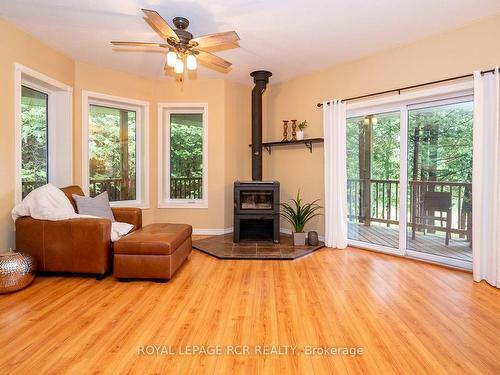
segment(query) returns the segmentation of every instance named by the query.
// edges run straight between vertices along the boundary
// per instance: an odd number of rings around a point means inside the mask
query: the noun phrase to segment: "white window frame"
[[[473,81],[468,81],[419,90],[403,94],[350,103],[347,104],[347,118],[364,116],[375,113],[382,113],[400,111],[400,186],[408,186],[407,169],[407,143],[408,111],[415,109],[455,103],[473,99]],[[400,256],[418,259],[468,270],[472,268],[471,262],[461,260],[408,249],[407,244],[407,225],[399,225],[399,243],[397,248],[350,239],[348,239],[348,245],[361,248]],[[400,193],[399,202],[399,217],[400,223],[407,223],[406,195]]]
[[[112,108],[127,110],[136,112],[136,199],[110,202],[111,207],[136,207],[144,209],[149,208],[149,102],[83,90],[82,93],[82,188],[85,194],[89,196],[89,136],[88,132],[89,128],[89,106],[92,105],[104,106]]]
[[[158,103],[158,208],[185,208],[208,209],[208,123],[208,103]],[[191,114],[198,113],[202,114],[203,120],[203,139],[202,143],[203,151],[202,161],[203,165],[203,169],[202,176],[203,180],[202,189],[202,199],[170,199],[170,192],[170,114]]]
[[[73,184],[73,120],[72,113],[73,101],[72,97],[73,93],[72,87],[18,63],[14,63],[14,91],[15,135],[15,203],[19,203],[22,199],[22,184],[21,177],[22,155],[22,128],[21,109],[22,85],[46,94],[48,98],[47,137],[48,145],[48,182],[58,186],[65,186]]]

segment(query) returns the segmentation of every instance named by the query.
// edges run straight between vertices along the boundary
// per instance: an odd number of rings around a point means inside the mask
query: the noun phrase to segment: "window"
[[[207,184],[207,104],[159,104],[160,113],[159,132],[160,137],[159,150],[160,181],[159,192],[159,207],[181,207],[204,208],[208,207]]]
[[[147,206],[147,181],[146,146],[147,138],[145,134],[146,126],[147,103],[123,98],[119,98],[95,93],[84,93],[84,100],[85,110],[84,127],[85,156],[84,161],[84,184],[89,196],[94,197],[106,191],[112,205],[133,205],[143,207]]]
[[[89,107],[89,194],[93,197],[105,191],[108,192],[110,201],[136,200],[136,111],[106,107],[92,104]]]
[[[203,149],[202,145],[203,137],[203,127],[202,114],[170,114],[170,199],[189,199],[198,200],[203,198],[202,180],[203,164]]]
[[[15,201],[19,202],[34,189],[49,182],[57,186],[65,186],[73,184],[72,157],[72,88],[62,83],[40,73],[16,63],[14,71],[15,89],[14,93],[15,101],[15,123],[16,129],[15,136],[16,180]]]
[[[350,244],[381,251],[419,258],[463,268],[470,268],[472,259],[472,157],[473,99],[469,82],[400,95],[396,97],[370,101],[366,106],[356,102],[348,109],[346,138],[347,150],[347,197],[348,239]]]
[[[21,97],[21,154],[22,152],[21,164],[22,198],[36,188],[48,183],[48,94],[23,85]]]

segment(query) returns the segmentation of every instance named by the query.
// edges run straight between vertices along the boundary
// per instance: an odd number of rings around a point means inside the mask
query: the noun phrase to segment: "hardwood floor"
[[[337,373],[498,374],[500,370],[500,291],[484,283],[474,284],[469,273],[357,249],[337,250],[323,249],[295,261],[218,260],[196,251],[174,279],[165,284],[144,281],[120,283],[109,277],[101,281],[80,277],[38,277],[32,286],[15,294],[0,296],[0,374],[88,373],[186,374],[197,373],[221,374],[230,373]],[[180,355],[179,347],[186,351],[190,345],[221,345],[224,351],[231,345],[250,345],[250,355]],[[358,356],[306,355],[303,351],[308,345],[361,347],[364,353]],[[257,345],[297,345],[296,354],[266,356],[253,354]],[[140,345],[170,346],[177,355],[139,355]]]

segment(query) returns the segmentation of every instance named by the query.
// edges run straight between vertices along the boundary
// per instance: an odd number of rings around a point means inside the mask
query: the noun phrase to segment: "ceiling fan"
[[[175,29],[172,29],[166,21],[155,10],[142,9],[145,15],[144,19],[167,43],[134,42],[122,41],[111,41],[111,45],[118,46],[151,47],[159,47],[168,50],[165,70],[173,68],[175,73],[179,74],[183,74],[185,64],[188,70],[196,70],[197,66],[197,59],[210,65],[227,70],[231,67],[231,63],[205,50],[206,48],[218,47],[229,44],[235,46],[240,39],[235,31],[216,33],[194,38],[192,34],[187,31],[189,24],[188,18],[180,17],[174,17],[173,22]]]

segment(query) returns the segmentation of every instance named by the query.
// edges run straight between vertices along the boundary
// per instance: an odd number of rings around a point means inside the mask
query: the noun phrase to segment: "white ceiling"
[[[259,69],[267,69],[274,73],[271,82],[282,81],[304,73],[357,58],[375,51],[390,48],[464,25],[500,13],[500,0],[184,0],[178,1],[144,0],[0,0],[0,16],[15,24],[55,48],[80,61],[96,64],[152,78],[162,78],[165,56],[161,53],[140,51],[136,52],[115,51],[109,44],[110,40],[162,41],[142,18],[141,8],[155,9],[168,21],[177,16],[186,16],[191,22],[189,29],[195,36],[235,29],[241,38],[240,47],[216,53],[234,64],[232,70],[227,75],[202,67],[198,69],[198,78],[224,78],[251,84],[250,72]]]

